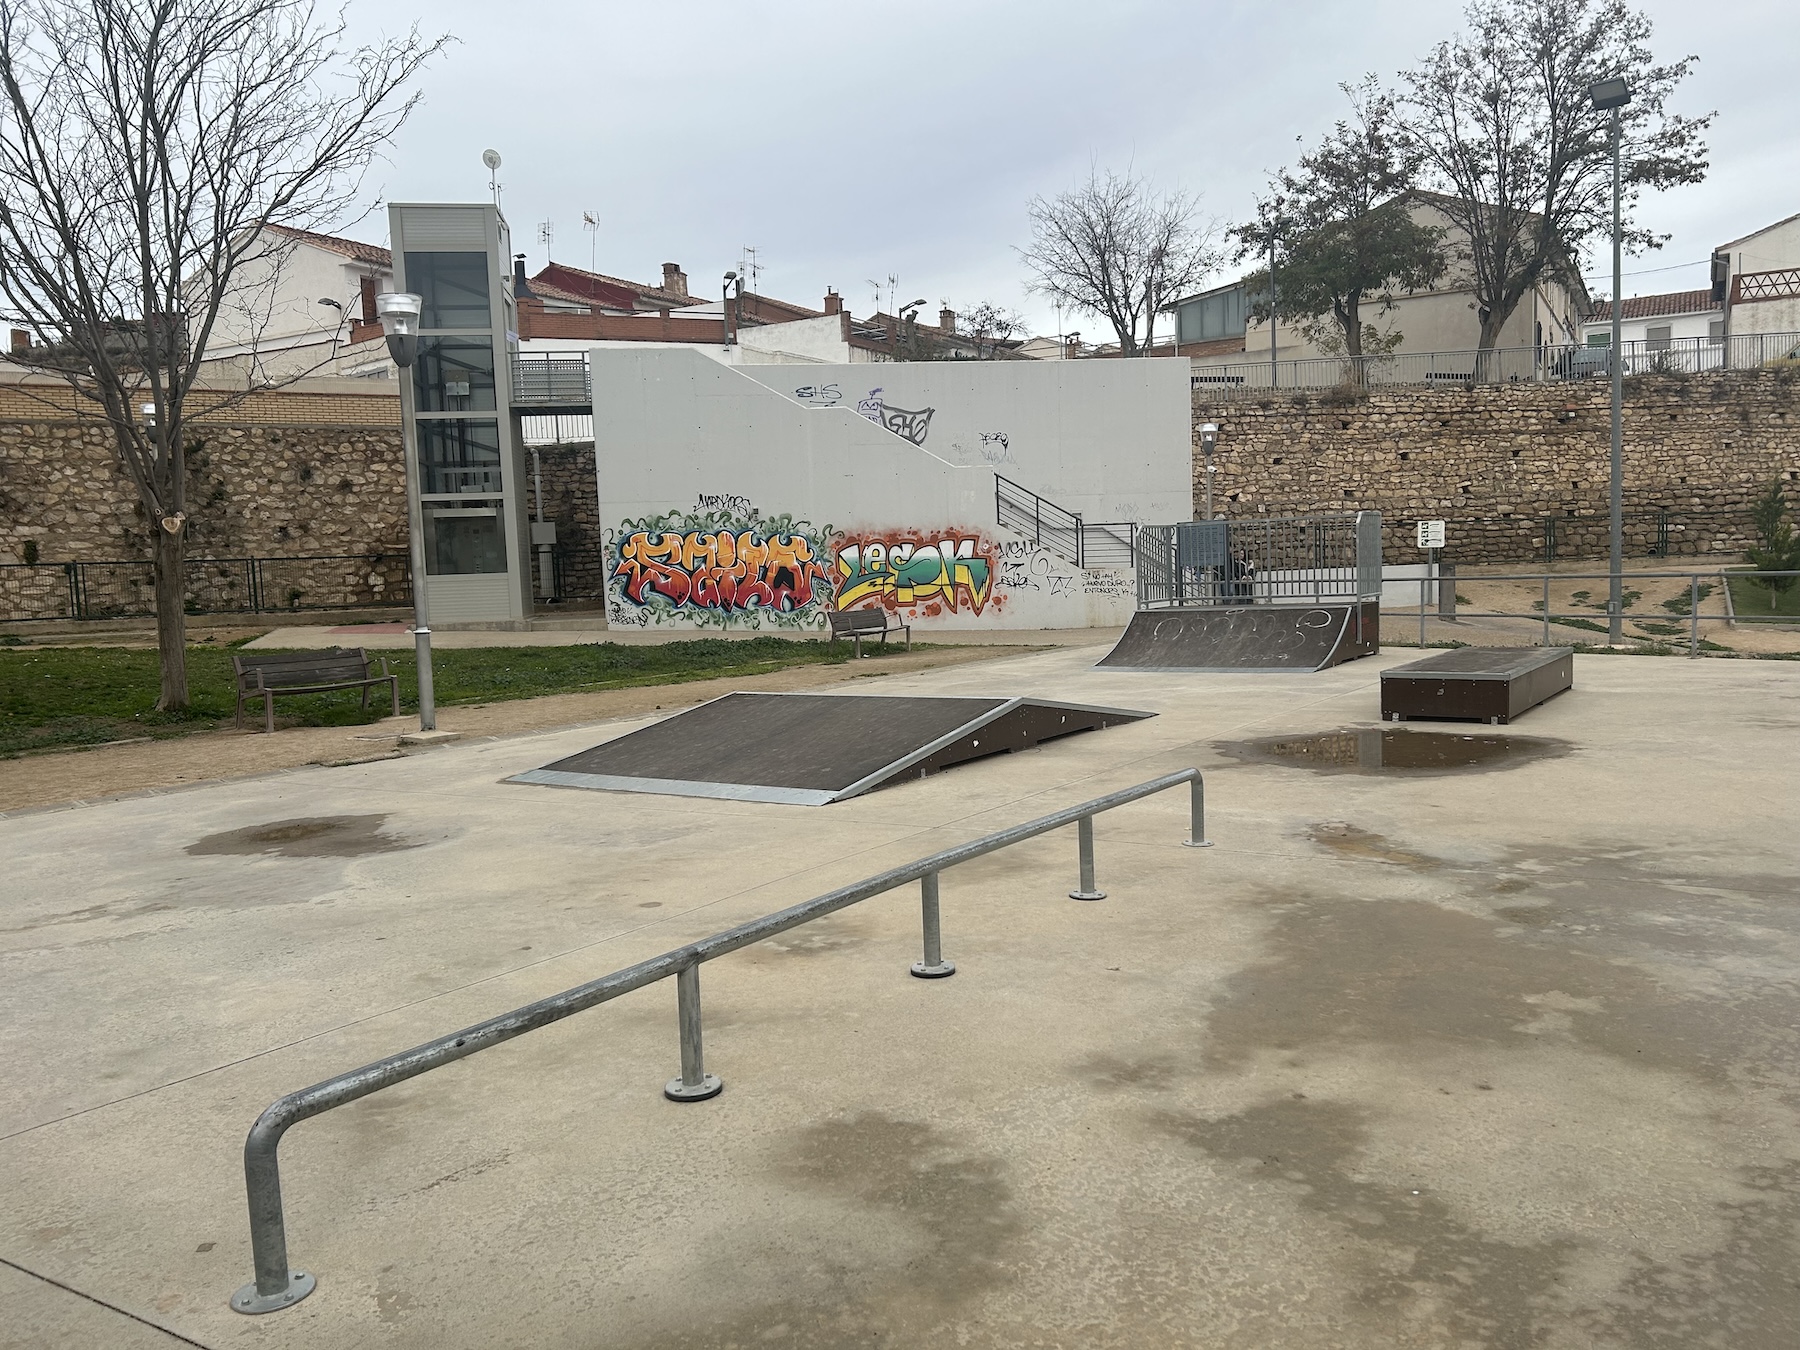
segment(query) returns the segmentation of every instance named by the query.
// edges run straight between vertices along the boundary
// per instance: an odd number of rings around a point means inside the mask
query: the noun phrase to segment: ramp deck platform
[[[1381,715],[1384,720],[1399,721],[1409,718],[1440,720],[1472,720],[1503,725],[1573,686],[1573,650],[1568,648],[1494,648],[1470,647],[1447,651],[1381,672]]]
[[[808,805],[838,802],[901,779],[917,778],[976,758],[1029,748],[1060,737],[1147,718],[1151,713],[1023,698],[909,697],[735,692],[541,768],[513,776],[509,782],[602,790]]]
[[[1097,664],[1101,666],[1155,672],[1314,672],[1378,651],[1379,604],[1375,600],[1356,603],[1301,605],[1197,606],[1139,610],[1113,650]]]

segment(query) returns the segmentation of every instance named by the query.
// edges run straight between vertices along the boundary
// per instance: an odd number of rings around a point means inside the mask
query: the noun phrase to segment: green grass
[[[1692,592],[1684,591],[1673,597],[1661,602],[1661,607],[1671,613],[1685,617],[1690,614],[1693,598]],[[1703,604],[1716,588],[1712,582],[1701,582],[1697,589],[1698,598]]]
[[[1774,607],[1771,607],[1771,590],[1756,584],[1748,577],[1727,570],[1726,577],[1734,611],[1739,618],[1753,619],[1774,617],[1787,618],[1800,618],[1800,584],[1792,585],[1787,590],[1773,593]]]
[[[154,711],[159,685],[156,651],[105,647],[9,648],[0,651],[0,757],[135,738],[173,736],[229,723],[234,711],[230,650],[194,645],[187,656],[191,710],[178,715]],[[798,666],[840,664],[850,659],[851,646],[768,636],[741,640],[710,638],[641,646],[606,643],[572,646],[441,650],[434,653],[433,667],[438,705],[476,704],[571,692],[752,675]],[[386,700],[375,694],[365,714],[354,691],[277,699],[277,721],[302,726],[350,726],[375,721],[389,712]],[[417,709],[414,653],[404,650],[385,653],[400,682],[403,709]],[[866,650],[876,658],[885,650],[876,645]]]

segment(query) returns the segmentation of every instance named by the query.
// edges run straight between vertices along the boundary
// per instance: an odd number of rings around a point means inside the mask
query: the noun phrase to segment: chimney
[[[834,290],[828,290],[824,298],[823,307],[825,315],[834,315],[842,312],[842,297]]]
[[[939,321],[939,329],[946,334],[954,334],[956,330],[956,321],[957,317],[955,311],[947,307],[940,308]]]
[[[524,254],[515,254],[513,261],[513,287],[515,300],[534,297],[526,276]]]
[[[376,278],[364,276],[360,280],[360,322],[364,324],[375,324],[380,322],[376,307]]]
[[[31,335],[29,331],[21,328],[12,328],[10,335],[10,346],[12,352],[17,353],[27,350],[31,344]]]
[[[662,265],[663,275],[662,290],[686,297],[688,294],[687,278],[677,263],[669,262]]]

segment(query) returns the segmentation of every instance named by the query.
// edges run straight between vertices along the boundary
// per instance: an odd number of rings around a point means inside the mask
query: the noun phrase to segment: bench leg
[[[861,659],[861,643],[862,639],[860,634],[853,636],[854,655],[856,659]]]
[[[240,690],[237,695],[234,719],[234,729],[241,729],[243,724],[244,692]]]
[[[272,733],[274,729],[273,724],[273,692],[265,692],[263,696],[265,707],[265,733]]]
[[[390,676],[389,681],[391,690],[392,714],[396,718],[401,715],[401,710],[397,676]]]

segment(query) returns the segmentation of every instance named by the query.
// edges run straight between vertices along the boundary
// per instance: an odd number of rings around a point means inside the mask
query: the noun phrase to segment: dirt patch
[[[377,814],[300,818],[265,823],[209,835],[185,847],[186,854],[197,856],[276,856],[290,858],[334,858],[357,857],[409,849],[419,846],[381,833],[380,828],[388,816]]]
[[[1565,756],[1575,748],[1570,742],[1553,738],[1433,731],[1378,727],[1344,729],[1299,735],[1263,737],[1245,741],[1216,743],[1214,747],[1221,754],[1246,762],[1298,767],[1326,773],[1381,774],[1415,777],[1514,768],[1529,762]]]

